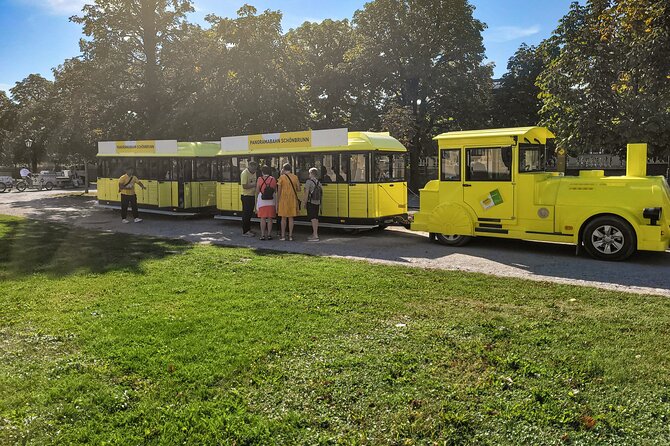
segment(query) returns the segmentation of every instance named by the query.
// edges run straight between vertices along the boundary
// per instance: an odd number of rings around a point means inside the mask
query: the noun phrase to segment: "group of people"
[[[272,177],[272,169],[267,165],[262,167],[259,175],[257,162],[251,161],[241,174],[240,182],[242,187],[241,199],[243,211],[242,220],[242,229],[244,237],[255,237],[256,235],[251,229],[251,220],[255,211],[260,220],[260,240],[272,240],[273,221],[277,216],[281,218],[281,233],[280,240],[293,240],[294,218],[300,214],[303,203],[312,227],[312,233],[307,240],[311,242],[319,241],[318,231],[319,217],[322,195],[322,186],[318,178],[319,171],[313,167],[309,169],[309,177],[302,187],[290,164],[284,164],[278,178]],[[143,221],[139,217],[135,185],[145,189],[145,185],[135,176],[133,168],[127,168],[119,180],[119,191],[121,195],[121,215],[123,223],[129,223],[127,216],[128,207],[131,207],[135,224]]]
[[[313,167],[309,169],[309,177],[306,181],[303,189],[298,178],[293,172],[292,166],[287,163],[283,165],[280,173],[277,178],[272,176],[272,170],[270,166],[262,166],[259,176],[257,162],[251,161],[248,166],[241,174],[240,181],[242,188],[241,198],[242,204],[242,229],[244,237],[255,237],[256,235],[251,229],[251,220],[255,211],[260,220],[260,240],[272,240],[272,230],[274,218],[279,217],[281,227],[280,240],[293,240],[294,218],[300,214],[301,207],[304,203],[312,228],[312,233],[307,240],[311,242],[319,241],[318,230],[319,216],[322,194],[322,187],[318,178],[318,170]]]

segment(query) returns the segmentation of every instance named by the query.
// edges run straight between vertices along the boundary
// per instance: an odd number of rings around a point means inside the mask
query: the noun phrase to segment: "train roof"
[[[347,145],[334,145],[294,147],[288,148],[266,148],[266,147],[241,150],[226,150],[222,149],[219,153],[220,156],[241,155],[268,155],[290,153],[331,152],[354,151],[377,151],[406,152],[407,150],[398,140],[394,138],[387,132],[370,132],[356,131],[347,133]]]
[[[532,126],[530,127],[500,128],[496,129],[487,129],[459,131],[443,133],[435,137],[433,140],[454,142],[458,140],[466,141],[471,140],[491,139],[502,138],[516,137],[520,140],[526,139],[530,141],[537,139],[543,141],[556,137],[549,130],[543,127]]]

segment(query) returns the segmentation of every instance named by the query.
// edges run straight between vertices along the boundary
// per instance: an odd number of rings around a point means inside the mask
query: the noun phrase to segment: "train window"
[[[97,176],[100,178],[107,178],[106,173],[108,168],[107,165],[107,160],[101,159],[99,159],[97,165]]]
[[[120,160],[120,170],[121,174],[125,173],[128,169],[133,169],[135,173],[136,177],[137,175],[137,159],[123,158],[121,159]]]
[[[328,176],[328,170],[326,164],[325,157],[330,155],[318,154],[313,156],[311,165],[308,167],[313,167],[317,169],[317,175],[321,182],[328,183],[333,182],[331,177]]]
[[[148,159],[142,158],[137,158],[135,165],[135,175],[140,179],[149,179],[149,163]]]
[[[149,158],[147,161],[147,179],[154,180],[158,179],[158,162],[159,160],[155,158]]]
[[[406,158],[405,154],[393,154],[391,157],[391,180],[397,182],[401,182],[406,180]]]
[[[180,177],[181,181],[188,182],[192,181],[193,175],[193,160],[189,159],[181,160],[181,169],[181,173]]]
[[[283,155],[278,157],[278,165],[277,165],[280,172],[283,168],[284,165],[288,163],[289,164],[294,168],[291,157],[287,155]]]
[[[108,158],[110,159],[106,159],[107,167],[107,169],[105,173],[107,179],[108,178],[118,178],[122,175],[116,175],[117,172],[119,168],[118,167],[118,160],[115,158]]]
[[[178,179],[179,177],[179,160],[175,158],[170,159],[171,169],[171,180],[174,181]]]
[[[219,177],[219,164],[216,159],[212,159],[209,161],[210,171],[210,180],[216,181]]]
[[[391,177],[391,155],[385,155],[375,154],[374,159],[375,160],[374,165],[373,181],[378,182],[386,182],[390,181]]]
[[[194,177],[195,181],[210,181],[212,178],[212,161],[207,159],[195,159],[195,175]]]
[[[444,149],[440,151],[441,155],[441,181],[461,181],[461,153],[460,149]]]
[[[267,166],[271,168],[271,175],[276,178],[279,173],[279,164],[278,157],[269,157],[263,156],[265,157],[259,157],[254,160],[258,163],[258,170],[262,169],[263,166]]]
[[[335,183],[339,182],[337,173],[339,170],[339,154],[325,154],[323,157],[323,172],[321,176],[321,183]]]
[[[335,173],[336,182],[341,183],[347,183],[349,176],[349,164],[348,155],[340,154],[339,157],[338,163],[333,165],[333,169]]]
[[[467,159],[466,180],[471,181],[511,181],[512,147],[496,147],[494,148],[475,148],[467,149],[466,154]]]
[[[349,182],[354,183],[360,183],[367,182],[367,164],[368,154],[352,154],[349,158],[349,169],[350,175]]]
[[[298,176],[300,182],[302,183],[306,182],[309,177],[309,170],[311,167],[315,167],[315,156],[311,155],[297,155],[296,158],[295,174]],[[319,162],[319,166],[322,164]]]
[[[172,163],[170,159],[158,159],[158,175],[157,179],[160,181],[171,181],[173,178],[172,167]]]
[[[230,182],[234,181],[233,176],[233,163],[232,165],[233,158],[221,158],[219,164],[219,182]]]
[[[237,162],[239,165],[237,169],[233,169],[233,174],[237,176],[232,179],[237,182],[240,182],[240,176],[241,172],[248,168],[250,161],[254,161],[258,163],[258,161],[253,158],[239,158],[239,160],[236,156],[233,160],[233,166],[234,168]]]
[[[523,143],[519,145],[519,172],[540,172],[545,171],[546,161],[545,163],[546,156],[545,145],[541,144],[527,144]]]

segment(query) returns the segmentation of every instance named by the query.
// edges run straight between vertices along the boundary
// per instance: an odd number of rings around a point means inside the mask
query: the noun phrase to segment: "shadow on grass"
[[[192,246],[185,242],[136,236],[118,233],[90,231],[59,224],[17,219],[0,219],[0,279],[14,279],[37,273],[44,273],[55,276],[64,276],[79,272],[103,273],[118,270],[141,272],[140,262],[151,259],[158,259],[175,254],[180,254]]]

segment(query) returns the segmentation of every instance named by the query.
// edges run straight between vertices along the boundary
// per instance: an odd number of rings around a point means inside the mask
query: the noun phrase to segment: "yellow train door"
[[[163,208],[172,207],[172,182],[173,178],[172,163],[170,159],[160,159],[158,165],[158,177],[157,181],[158,185],[157,189],[158,195],[158,207]]]
[[[479,219],[507,220],[514,218],[514,184],[512,180],[512,147],[478,147],[478,148],[465,148],[465,178],[463,182],[463,201],[472,208]]]
[[[348,187],[348,218],[368,218],[368,166],[369,154],[363,153],[361,154],[354,154],[348,155],[349,178]]]

